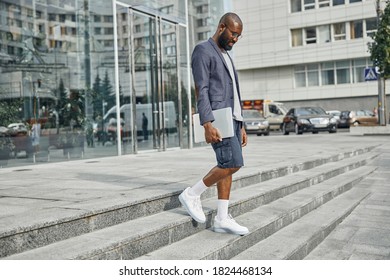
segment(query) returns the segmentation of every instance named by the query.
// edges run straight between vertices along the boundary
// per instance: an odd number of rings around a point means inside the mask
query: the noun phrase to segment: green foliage
[[[20,100],[13,100],[9,101],[0,101],[0,126],[4,126],[6,127],[11,123],[20,122],[20,112],[19,107],[20,109],[22,105],[23,107],[23,102]]]
[[[371,54],[371,60],[373,61],[374,65],[378,67],[382,77],[387,78],[390,76],[390,1],[388,0],[386,2],[386,7],[382,15],[381,15],[377,32],[374,34],[373,39],[375,41],[368,43],[369,50]]]
[[[92,102],[94,109],[94,118],[98,117],[103,115],[103,103],[105,103],[105,112],[115,105],[115,96],[113,93],[114,91],[108,76],[108,72],[106,70],[105,75],[105,76],[103,80],[102,81],[98,74],[95,78],[94,84],[93,85],[91,94],[92,98]]]

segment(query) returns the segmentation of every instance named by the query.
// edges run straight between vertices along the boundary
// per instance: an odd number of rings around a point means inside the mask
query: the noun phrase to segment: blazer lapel
[[[225,67],[225,68],[229,75],[230,76],[228,67],[224,58],[221,52],[221,51],[215,42],[212,38],[209,38],[208,42],[209,42],[216,52],[220,58]]]

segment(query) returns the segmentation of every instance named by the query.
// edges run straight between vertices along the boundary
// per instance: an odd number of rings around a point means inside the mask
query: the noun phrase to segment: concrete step
[[[132,259],[149,253],[164,246],[180,241],[187,237],[204,231],[211,226],[212,218],[215,214],[215,199],[206,199],[203,203],[208,219],[206,224],[200,225],[193,221],[182,208],[173,209],[145,217],[140,218],[99,230],[43,247],[10,256],[8,259]],[[338,185],[340,181],[345,181],[339,189],[351,187],[354,182],[363,178],[372,171],[372,168],[361,167],[357,170],[350,171],[335,178],[326,181],[318,178],[327,178],[322,171],[327,169],[329,174],[341,174],[340,170],[345,170],[349,164],[351,170],[362,165],[376,154],[365,154],[339,162],[338,166],[331,162],[328,167],[322,166],[314,168],[311,173],[300,176],[296,174],[287,175],[284,179],[263,188],[255,185],[236,189],[233,194],[234,198],[231,202],[231,211],[234,216],[245,215],[245,213],[265,203],[273,197],[273,200],[297,190],[296,184],[291,183],[290,189],[285,182],[301,182],[307,188],[311,185],[306,182],[317,183],[321,180],[322,187],[327,189],[331,185]],[[331,192],[327,191],[318,201],[326,200],[333,196],[336,189]],[[275,179],[264,183],[269,183],[280,179]],[[267,199],[259,199],[259,197],[268,197]],[[272,185],[274,189],[266,189]],[[271,193],[278,193],[277,196]],[[285,190],[280,192],[281,188]]]
[[[375,168],[369,167],[362,167],[358,169],[336,177],[327,181],[299,191],[243,214],[234,218],[240,224],[247,226],[250,230],[250,234],[244,236],[240,236],[228,234],[217,234],[208,229],[202,231],[178,242],[171,244],[160,249],[137,258],[143,260],[174,259],[230,259],[268,237],[276,233],[281,229],[293,223],[299,225],[302,217],[326,203],[341,194],[351,189],[357,183],[366,176],[375,170]],[[368,195],[363,193],[362,196]],[[351,208],[355,207],[350,204]]]
[[[370,194],[370,191],[354,188],[349,191],[344,193],[327,203],[314,210],[300,219],[299,222],[294,223],[280,230],[269,237],[261,241],[232,258],[236,260],[299,260],[303,259],[335,229],[355,208],[364,199]]]
[[[55,210],[51,208],[22,214],[3,219],[3,223],[0,232],[0,246],[5,249],[0,251],[0,258],[32,249],[37,248],[66,239],[92,232],[137,219],[179,207],[178,196],[184,187],[176,184],[164,184],[164,187],[145,188],[132,190],[132,196],[108,197],[91,202],[77,202],[70,204],[62,205],[63,210]],[[377,155],[373,150],[376,146],[370,146],[365,148],[347,151],[329,156],[321,156],[311,157],[304,161],[298,161],[292,164],[279,163],[263,170],[243,169],[239,176],[234,177],[232,190],[267,181],[330,164],[340,162],[346,165],[348,161],[358,161],[350,164],[360,166]],[[210,198],[216,196],[216,188],[212,188],[212,190],[204,194],[202,198]],[[252,204],[257,205],[258,201]]]

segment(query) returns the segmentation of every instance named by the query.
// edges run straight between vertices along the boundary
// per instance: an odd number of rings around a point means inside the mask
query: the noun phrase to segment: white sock
[[[227,218],[228,216],[228,212],[229,200],[224,200],[220,199],[218,200],[217,211],[217,219],[221,221]]]
[[[204,184],[203,180],[200,180],[200,181],[190,188],[188,194],[194,196],[200,196],[207,188],[208,187]]]

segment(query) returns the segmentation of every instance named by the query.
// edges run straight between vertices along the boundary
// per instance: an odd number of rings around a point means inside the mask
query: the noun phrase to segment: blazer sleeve
[[[191,64],[197,98],[197,105],[198,111],[200,118],[200,122],[203,126],[203,124],[210,121],[214,121],[214,117],[212,113],[212,109],[210,101],[210,96],[209,92],[210,88],[211,64],[212,64],[211,57],[211,53],[204,44],[196,45],[192,55],[192,60]]]

